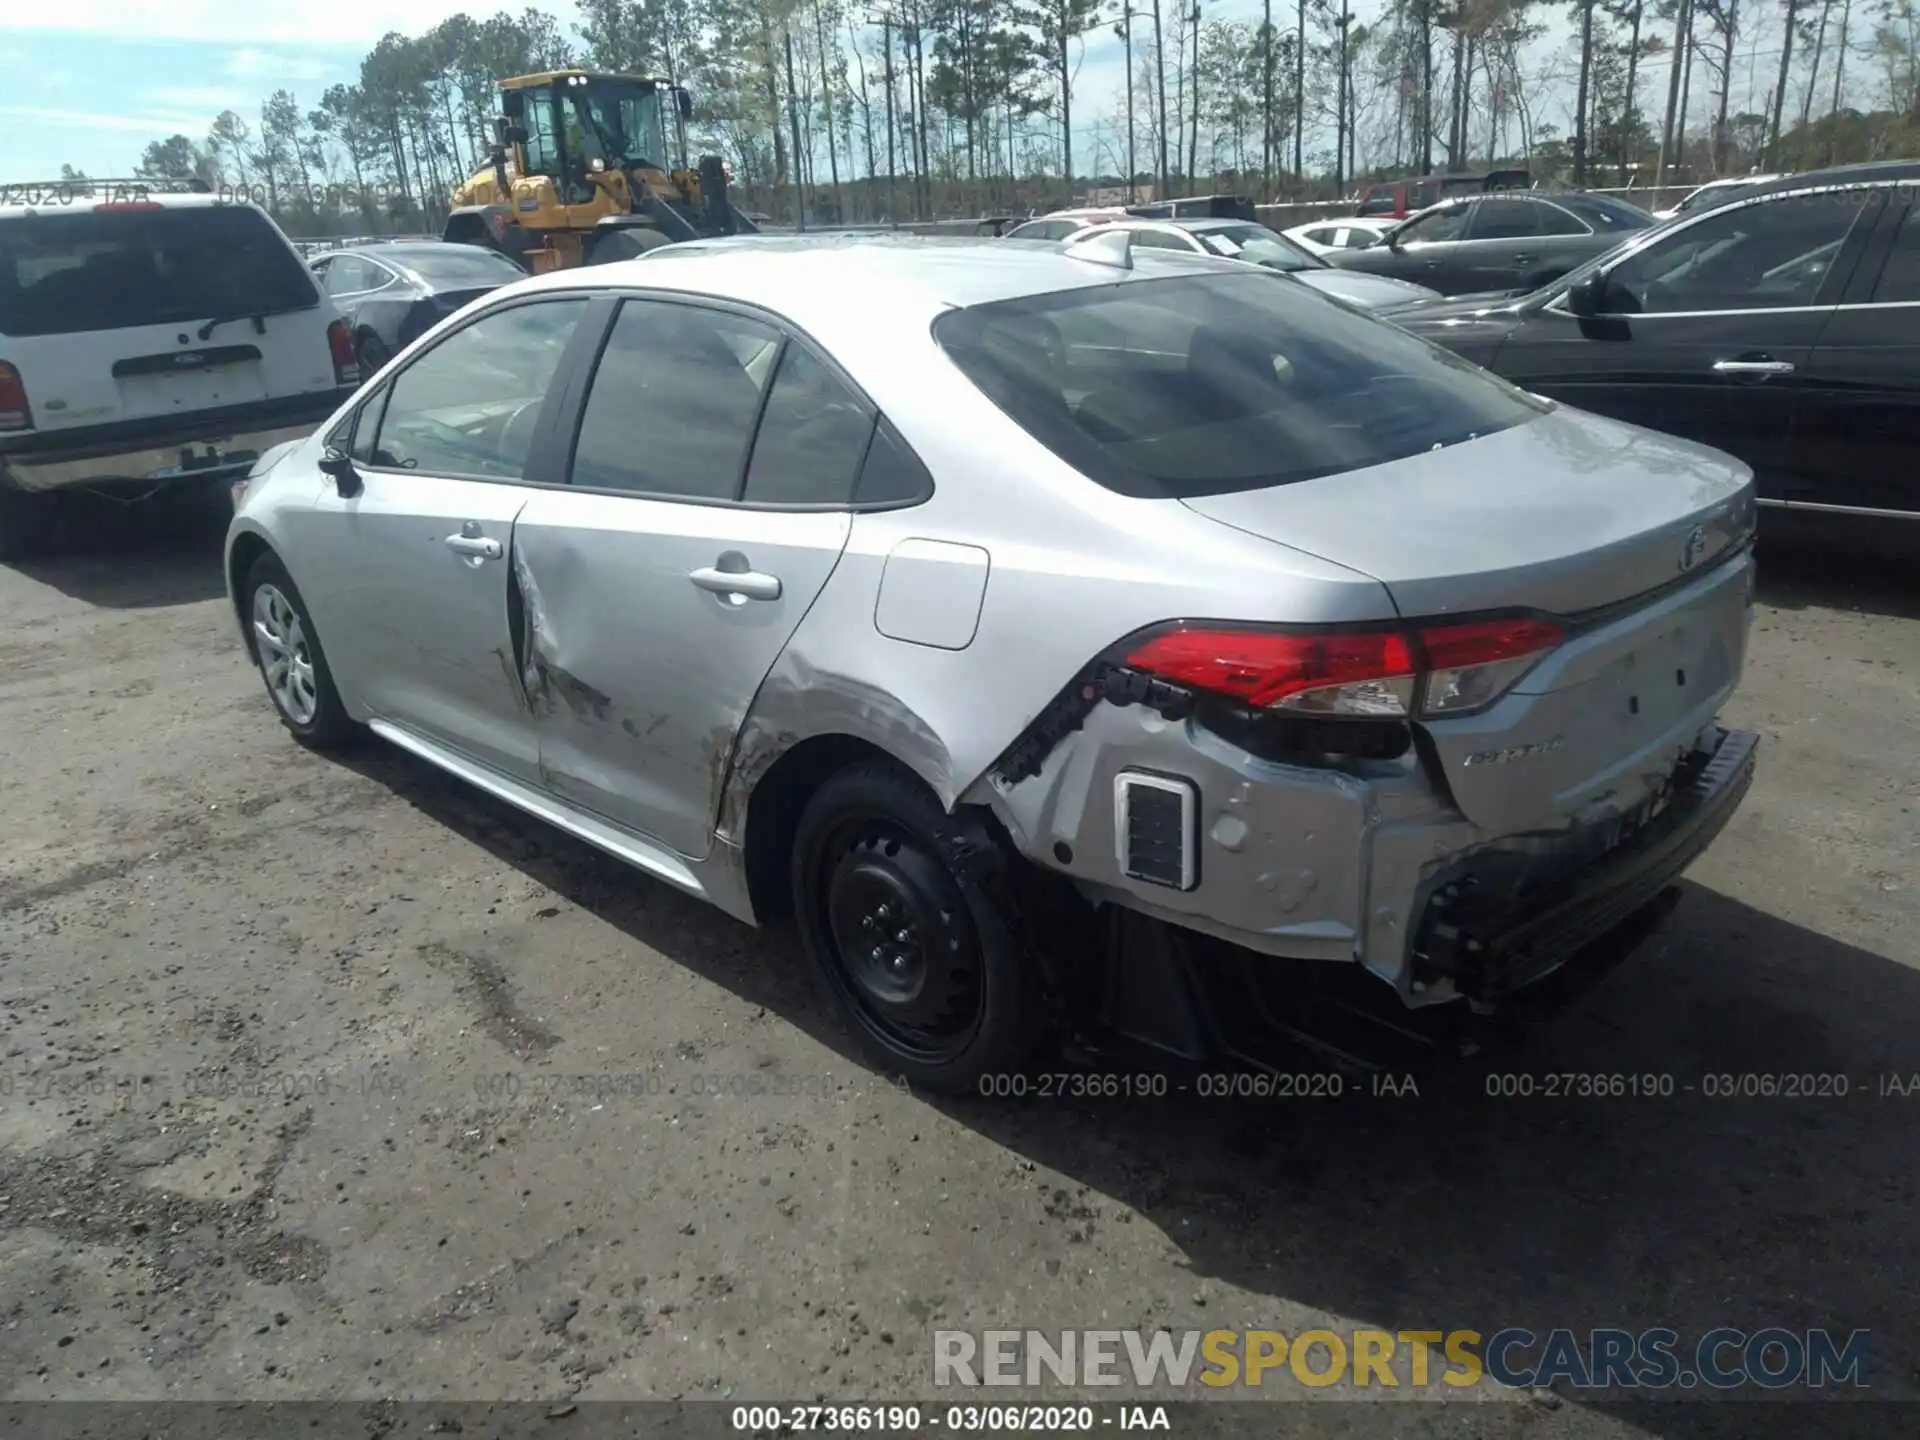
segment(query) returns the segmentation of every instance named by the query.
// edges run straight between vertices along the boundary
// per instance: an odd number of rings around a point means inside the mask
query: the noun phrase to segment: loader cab
[[[673,105],[677,133],[692,105],[686,90],[651,80],[572,72],[535,76],[503,90],[502,141],[520,146],[516,165],[521,174],[551,177],[570,205],[592,201],[592,172],[648,167],[667,172],[672,162],[666,111]]]

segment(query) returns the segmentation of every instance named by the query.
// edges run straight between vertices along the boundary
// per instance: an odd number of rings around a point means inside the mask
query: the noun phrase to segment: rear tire
[[[9,563],[36,558],[49,551],[57,532],[55,495],[0,487],[0,562]]]
[[[794,907],[802,940],[821,982],[861,1046],[880,1069],[931,1090],[971,1094],[990,1075],[1017,1071],[1031,1059],[1044,1025],[1040,986],[1017,938],[1017,925],[994,887],[947,859],[993,843],[974,822],[948,815],[919,781],[886,762],[855,765],[829,778],[810,799],[797,826],[791,872]]]
[[[588,265],[612,263],[635,258],[671,243],[661,231],[647,227],[622,227],[609,230],[595,238],[586,259]]]
[[[251,629],[251,647],[258,667],[281,721],[300,744],[321,752],[339,749],[358,736],[360,727],[347,716],[306,605],[280,561],[270,553],[255,561],[248,574],[243,599],[245,622]]]

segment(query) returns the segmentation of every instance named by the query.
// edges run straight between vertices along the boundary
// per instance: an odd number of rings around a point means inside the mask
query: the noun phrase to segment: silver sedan
[[[1539,401],[1393,327],[1253,269],[1144,249],[1118,231],[1062,248],[871,237],[767,239],[531,278],[481,299],[398,354],[315,436],[266,455],[239,491],[225,558],[239,629],[288,730],[318,748],[373,734],[751,924],[792,916],[824,985],[877,1063],[927,1086],[970,1089],[1027,1061],[1046,1032],[1106,1033],[1178,1053],[1259,1057],[1254,1022],[1338,974],[1396,1015],[1485,1014],[1645,924],[1745,793],[1755,742],[1714,719],[1740,676],[1749,620],[1753,494],[1748,470],[1719,453]]]

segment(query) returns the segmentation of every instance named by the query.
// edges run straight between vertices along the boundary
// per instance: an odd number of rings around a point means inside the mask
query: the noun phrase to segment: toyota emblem
[[[1690,571],[1706,551],[1706,532],[1703,526],[1695,526],[1686,537],[1679,565],[1681,572]]]

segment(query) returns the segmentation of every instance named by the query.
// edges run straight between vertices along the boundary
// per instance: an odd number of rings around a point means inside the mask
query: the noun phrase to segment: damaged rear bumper
[[[1479,883],[1471,861],[1435,889],[1424,909],[1412,942],[1414,986],[1447,982],[1468,999],[1490,1003],[1536,983],[1559,968],[1588,941],[1613,929],[1665,889],[1712,843],[1740,805],[1753,780],[1759,737],[1753,732],[1719,730],[1677,770],[1667,803],[1591,864],[1522,893],[1494,891]]]
[[[1472,859],[1431,892],[1417,923],[1413,948],[1415,983],[1476,1002],[1409,1008],[1395,990],[1361,968],[1274,957],[1141,914],[1113,909],[1094,1024],[1108,1039],[1090,1044],[1091,1050],[1138,1050],[1195,1063],[1224,1060],[1268,1071],[1300,1066],[1303,1056],[1343,1068],[1391,1070],[1486,1048],[1512,1020],[1538,1021],[1561,1009],[1624,961],[1657,928],[1680,898],[1675,882],[1729,822],[1753,782],[1758,736],[1718,729],[1680,771],[1668,802],[1596,860],[1524,893],[1495,896],[1474,883]]]

